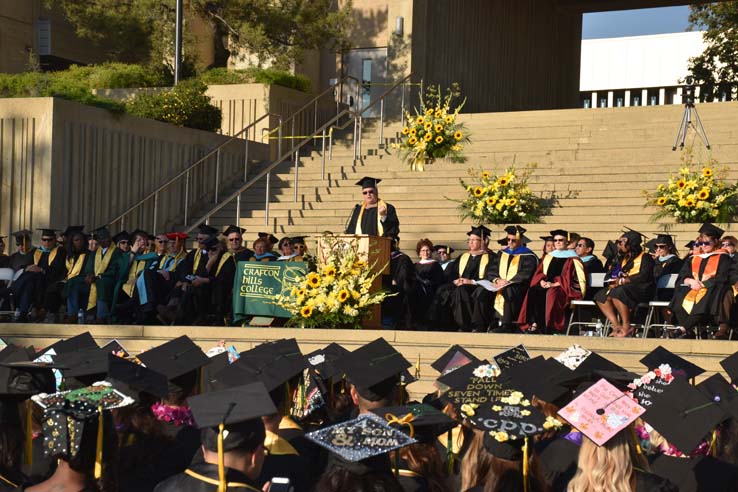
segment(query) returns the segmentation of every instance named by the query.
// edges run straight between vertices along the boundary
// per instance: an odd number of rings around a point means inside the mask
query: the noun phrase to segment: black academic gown
[[[0,467],[0,492],[10,492],[15,490],[24,482],[24,477],[16,471],[10,470],[5,470]]]
[[[267,452],[261,472],[257,482],[262,485],[275,477],[288,478],[296,492],[307,492],[311,489],[314,482],[318,477],[313,474],[315,462],[310,460],[314,458],[317,459],[318,451],[311,447],[310,442],[304,437],[304,433],[290,418],[284,417],[276,433],[267,433],[266,446]]]
[[[174,442],[167,439],[156,439],[138,434],[123,434],[122,439],[122,444],[119,450],[118,488],[119,492],[151,492],[161,482],[183,471],[187,465],[182,461],[178,463],[169,459],[170,451],[176,448]],[[146,462],[141,460],[140,455],[147,456]]]
[[[212,492],[217,489],[218,483],[218,464],[199,463],[193,465],[188,468],[189,474],[187,472],[176,475],[159,484],[154,490],[157,492]],[[238,471],[232,469],[226,468],[226,480],[228,484],[227,491],[253,491],[260,492],[262,488],[244,474]]]
[[[513,250],[506,249],[498,252],[488,270],[487,277],[491,281],[501,278],[512,282],[499,292],[485,294],[485,299],[493,302],[495,312],[503,327],[507,329],[511,329],[518,317],[532,277],[536,270],[538,263],[538,258],[533,252],[526,248],[517,248]],[[478,296],[480,291],[476,291]]]
[[[397,295],[386,298],[382,303],[382,316],[393,329],[412,329],[413,322],[412,299],[416,283],[414,266],[411,259],[405,254],[400,251],[392,251],[390,255],[390,275],[382,277],[382,288]]]
[[[582,261],[584,268],[588,283],[586,293],[584,297],[585,300],[592,300],[597,292],[601,288],[593,288],[589,283],[590,276],[594,273],[604,273],[605,269],[603,265],[601,260],[595,256],[591,256],[587,261]]]
[[[414,266],[416,284],[412,292],[412,297],[410,301],[410,305],[413,315],[413,324],[415,329],[426,329],[428,324],[428,312],[435,296],[437,289],[445,283],[444,272],[439,263],[435,261],[429,262],[417,262]]]
[[[235,257],[229,252],[222,252],[218,259],[214,270],[210,278],[212,297],[211,309],[206,313],[215,317],[218,323],[222,322],[225,317],[229,316],[232,310],[232,294],[236,265]]]
[[[654,261],[654,272],[653,277],[657,283],[660,277],[675,274],[679,274],[683,265],[684,261],[675,254],[664,261],[661,261],[658,257]],[[656,289],[656,299],[659,301],[670,301],[672,298],[674,293],[674,289],[663,289]]]
[[[735,492],[738,488],[738,468],[734,465],[721,461],[710,456],[701,456],[690,458],[681,458],[662,455],[658,455],[650,464],[652,473],[668,479],[678,487],[679,492]]]
[[[643,252],[638,255],[625,259],[618,257],[609,268],[606,278],[616,278],[620,272],[627,276],[628,282],[622,285],[612,283],[610,287],[602,288],[595,296],[595,302],[605,303],[608,297],[619,300],[632,310],[639,304],[653,300],[655,289],[655,281],[653,276],[654,260],[648,253]]]
[[[544,478],[551,488],[551,492],[566,492],[568,484],[575,474],[577,470],[578,457],[580,446],[576,443],[562,437],[555,437],[553,439],[537,442],[535,446],[540,462],[543,468]]]
[[[43,308],[50,312],[54,313],[58,311],[61,300],[61,290],[59,282],[63,281],[66,276],[66,252],[61,246],[55,246],[52,250],[44,252],[39,247],[33,251],[32,264],[44,270],[40,272],[32,272],[26,271],[11,285],[11,290],[19,301],[17,303],[24,312],[31,303],[38,308]]]
[[[379,235],[378,224],[378,207],[364,209],[361,221],[361,234],[389,237],[396,237],[400,231],[400,226],[398,217],[394,206],[386,202],[387,214],[385,219],[382,223],[383,233]],[[354,208],[345,232],[348,234],[357,234],[357,228],[358,218],[361,211],[361,205],[357,204]]]

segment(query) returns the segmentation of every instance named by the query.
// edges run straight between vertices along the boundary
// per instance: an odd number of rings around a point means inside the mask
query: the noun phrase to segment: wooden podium
[[[361,254],[366,256],[368,265],[374,265],[371,273],[379,273],[385,275],[390,273],[389,265],[391,249],[391,240],[385,237],[366,235],[340,234],[331,237],[339,243],[344,243],[357,247],[357,251]],[[370,311],[370,318],[363,320],[362,327],[370,329],[382,329],[381,309],[381,305],[373,305]],[[323,236],[317,237],[318,249],[318,256],[319,260],[325,260],[325,250],[329,247],[324,241]],[[372,284],[370,292],[373,293],[382,289],[382,280],[381,275],[375,278]]]

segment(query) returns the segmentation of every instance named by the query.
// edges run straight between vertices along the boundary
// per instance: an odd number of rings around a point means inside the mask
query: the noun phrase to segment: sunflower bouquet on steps
[[[276,303],[294,315],[288,322],[288,326],[298,326],[308,328],[361,328],[364,317],[369,314],[371,307],[382,302],[389,294],[383,291],[371,292],[374,281],[381,274],[381,270],[367,263],[366,255],[358,251],[358,244],[348,243],[329,234],[325,234],[322,239],[324,258],[318,258],[316,271],[299,278],[289,294],[278,296]]]
[[[725,179],[727,168],[718,169],[716,160],[710,159],[701,164],[694,162],[692,152],[687,149],[682,156],[682,167],[677,171],[671,172],[667,182],[658,185],[655,192],[643,191],[647,206],[654,206],[658,209],[650,218],[655,221],[671,218],[680,223],[731,222],[738,212],[738,184],[729,184]]]
[[[411,170],[423,171],[426,165],[439,158],[446,158],[453,162],[463,162],[467,159],[463,155],[464,145],[470,142],[469,137],[463,124],[457,121],[458,114],[464,105],[465,99],[452,109],[452,102],[461,96],[458,83],[454,83],[445,93],[440,86],[431,85],[427,87],[425,93],[420,95],[420,108],[415,108],[413,112],[406,111],[407,126],[403,127],[400,143],[393,145],[399,152],[402,159],[410,166]]]

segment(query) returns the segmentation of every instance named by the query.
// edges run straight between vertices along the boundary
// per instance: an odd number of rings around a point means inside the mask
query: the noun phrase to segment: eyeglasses
[[[655,247],[657,249],[666,249],[669,247],[665,244],[656,244]]]
[[[229,238],[228,241],[231,242],[239,242],[242,240],[238,238]]]
[[[583,248],[587,246],[584,244],[576,244],[575,248],[576,247],[579,248]]]
[[[732,243],[728,242],[721,244],[721,247],[726,248],[731,247],[735,247]]]
[[[55,240],[55,238],[48,238],[48,237],[46,238],[42,237],[41,240],[43,242],[49,242]]]
[[[376,193],[375,190],[365,190],[361,192],[363,193],[361,194],[366,195],[372,194],[372,195]]]
[[[567,240],[564,238],[555,238],[554,237],[553,242],[564,242]]]

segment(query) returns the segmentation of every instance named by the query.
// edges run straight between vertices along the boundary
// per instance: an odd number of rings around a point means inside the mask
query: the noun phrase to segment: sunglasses
[[[156,239],[156,242],[161,244],[162,243],[168,243],[169,241],[170,240],[166,240]]]
[[[361,192],[364,195],[375,194],[375,191],[373,190],[365,190]]]
[[[239,242],[242,240],[238,238],[229,238],[228,241],[231,242]]]
[[[129,241],[125,240],[122,240],[117,243],[121,244],[129,244]]]
[[[564,238],[555,238],[554,237],[553,242],[564,242],[567,240]]]
[[[732,243],[728,242],[720,244],[722,245],[720,246],[724,248],[730,247],[734,247],[734,245]]]
[[[710,242],[694,242],[694,247],[703,246],[713,244]]]
[[[575,248],[576,247],[579,248],[583,248],[587,246],[584,244],[576,244]]]
[[[656,244],[655,247],[657,249],[666,249],[669,247],[665,244]]]
[[[48,237],[46,238],[42,237],[41,240],[43,242],[47,242],[55,240],[55,238],[48,238]]]

